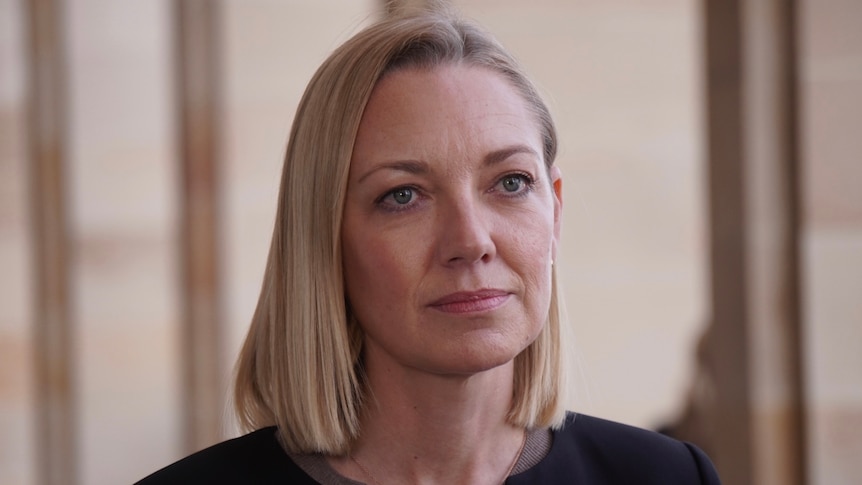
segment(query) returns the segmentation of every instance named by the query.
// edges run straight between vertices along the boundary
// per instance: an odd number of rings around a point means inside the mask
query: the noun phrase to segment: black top
[[[699,485],[720,485],[719,479],[713,465],[702,451],[692,445],[649,431],[584,415],[569,414],[563,427],[553,432],[553,443],[547,456],[533,467],[519,474],[511,476],[505,483],[511,485],[560,484],[593,485]],[[317,484],[314,480],[292,461],[279,444],[274,427],[268,427],[213,446],[185,458],[143,479],[137,485],[202,484]]]

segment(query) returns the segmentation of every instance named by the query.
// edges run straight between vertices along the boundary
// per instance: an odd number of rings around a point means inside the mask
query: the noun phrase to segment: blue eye
[[[522,176],[507,176],[501,180],[501,184],[504,190],[508,192],[516,192],[520,189],[523,184]]]
[[[406,187],[396,189],[389,193],[395,202],[402,205],[407,204],[413,199],[413,192],[410,188]]]
[[[503,191],[509,194],[519,194],[530,188],[532,184],[532,180],[528,175],[518,173],[506,175],[499,180],[498,187],[501,187]]]
[[[423,194],[420,188],[409,186],[402,186],[390,190],[380,195],[374,202],[375,206],[384,211],[389,212],[400,212],[414,209],[423,201]]]

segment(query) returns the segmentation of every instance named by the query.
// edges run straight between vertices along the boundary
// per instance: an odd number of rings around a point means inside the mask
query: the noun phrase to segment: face
[[[547,319],[551,289],[551,269],[559,234],[561,180],[557,168],[546,169],[538,122],[516,90],[498,73],[479,67],[448,65],[429,70],[407,69],[385,76],[375,88],[362,118],[351,162],[342,231],[343,262],[347,295],[353,312],[365,334],[365,361],[436,374],[471,374],[508,363],[536,338]]]

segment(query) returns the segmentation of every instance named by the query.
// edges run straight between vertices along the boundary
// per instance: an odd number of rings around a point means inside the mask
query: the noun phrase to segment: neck
[[[511,404],[513,363],[467,376],[443,376],[411,371],[400,368],[367,368],[368,394],[361,426],[361,436],[351,452],[353,459],[332,460],[333,466],[344,474],[369,483],[455,483],[498,484],[503,481],[517,458],[524,439],[524,430],[511,426],[506,419]]]

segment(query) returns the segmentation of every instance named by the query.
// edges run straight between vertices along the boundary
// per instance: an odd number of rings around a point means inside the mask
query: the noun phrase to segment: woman
[[[719,482],[710,461],[697,448],[645,431],[564,411],[563,333],[559,316],[553,263],[559,242],[562,193],[560,170],[555,166],[556,134],[548,110],[515,61],[489,35],[447,13],[417,12],[388,18],[362,31],[334,52],[314,75],[298,108],[286,153],[276,223],[261,295],[238,365],[234,400],[241,422],[252,433],[199,452],[145,479],[142,483],[281,483],[368,484],[443,483],[714,484]]]

